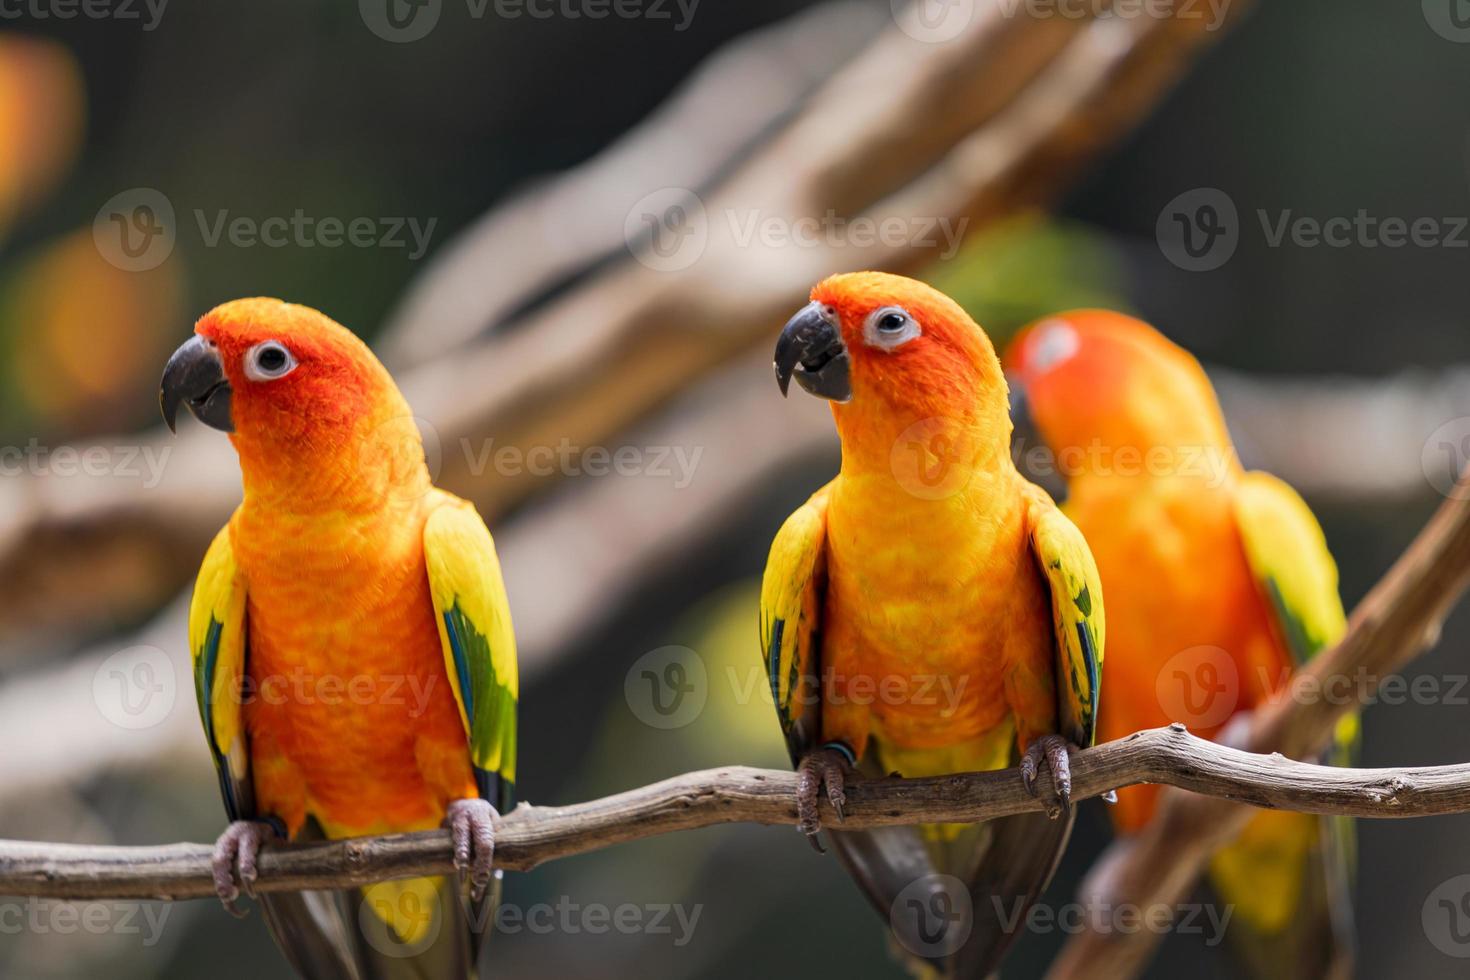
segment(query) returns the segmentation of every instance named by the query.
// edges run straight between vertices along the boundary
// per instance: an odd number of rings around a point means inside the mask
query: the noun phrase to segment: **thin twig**
[[[1178,725],[1146,731],[1075,754],[1072,761],[1074,797],[1080,800],[1141,782],[1156,782],[1251,805],[1322,814],[1399,818],[1470,811],[1470,764],[1383,770],[1333,768],[1292,761],[1278,755],[1254,755],[1194,737]],[[795,826],[796,777],[790,772],[731,767],[690,773],[602,799],[565,807],[520,806],[502,821],[497,837],[497,865],[508,870],[528,870],[544,862],[668,833],[736,822]],[[69,899],[185,899],[213,897],[209,845],[181,843],[159,847],[119,847],[0,841],[0,894]],[[448,832],[436,831],[271,848],[263,854],[257,892],[355,886],[387,880],[453,872]],[[929,822],[970,822],[1043,809],[1043,802],[1028,795],[1016,770],[917,779],[890,778],[849,784],[843,826],[850,829]],[[823,818],[831,824],[836,816],[823,800]]]

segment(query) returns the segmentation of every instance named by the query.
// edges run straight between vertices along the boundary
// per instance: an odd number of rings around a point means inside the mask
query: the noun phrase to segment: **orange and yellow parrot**
[[[1109,602],[1111,657],[1098,721],[1106,740],[1177,721],[1206,737],[1217,738],[1238,712],[1251,710],[1278,691],[1293,666],[1339,640],[1346,627],[1334,563],[1313,513],[1288,485],[1266,473],[1245,471],[1238,461],[1212,386],[1196,359],[1143,322],[1111,311],[1083,310],[1047,317],[1020,332],[1005,354],[1005,368],[1067,482],[1066,511],[1086,536],[1098,563]],[[1255,817],[1240,839],[1214,857],[1209,877],[1220,898],[1235,909],[1230,931],[1253,974],[1268,977],[1322,977],[1351,966],[1351,823],[1270,810]],[[1122,789],[1112,816],[1120,834],[1136,832],[1153,816],[1158,786]],[[1339,728],[1339,758],[1346,756],[1357,738],[1355,718]]]
[[[493,863],[495,821],[511,803],[515,778],[517,665],[506,596],[491,534],[471,505],[433,487],[409,408],[386,370],[356,336],[317,311],[271,299],[242,299],[209,311],[166,365],[160,406],[171,428],[182,405],[208,426],[228,432],[240,459],[244,500],[206,553],[190,608],[189,636],[202,721],[231,823],[217,843],[213,864],[218,893],[228,910],[255,879],[257,851],[271,839],[335,838],[449,826],[468,895],[449,879],[413,879],[342,892],[274,893],[261,898],[268,924],[288,959],[307,980],[462,980],[476,975],[475,960],[500,891]]]
[[[836,276],[815,286],[809,303],[786,324],[775,350],[775,370],[783,394],[792,378],[807,392],[830,401],[841,443],[841,472],[785,521],[773,542],[762,585],[760,635],[773,698],[799,779],[799,826],[816,844],[819,793],[823,788],[840,819],[848,774],[923,776],[1020,766],[1032,794],[1043,761],[1052,775],[1051,811],[968,825],[931,825],[830,833],[833,844],[920,973],[983,977],[995,967],[1053,874],[1072,827],[1068,747],[1092,744],[1104,642],[1103,594],[1084,538],[1041,489],[1026,481],[1011,464],[1007,385],[989,338],[954,301],[918,281],[868,271]],[[906,929],[910,909],[924,917]]]

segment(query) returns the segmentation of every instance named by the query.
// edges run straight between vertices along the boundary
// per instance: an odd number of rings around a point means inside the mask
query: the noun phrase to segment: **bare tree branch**
[[[1275,700],[1258,710],[1237,742],[1252,752],[1280,752],[1292,757],[1315,756],[1330,746],[1337,722],[1367,699],[1379,684],[1436,641],[1444,619],[1470,583],[1470,476],[1468,472],[1408,549],[1354,611],[1345,639],[1298,669]],[[1117,853],[1085,887],[1099,902],[1171,906],[1187,897],[1215,850],[1235,837],[1249,819],[1251,811],[1224,800],[1175,792],[1161,794],[1157,813],[1151,823]],[[1133,977],[1143,971],[1159,937],[1088,932],[1074,936],[1053,965],[1050,978]]]
[[[1177,725],[1143,732],[1075,754],[1072,761],[1074,796],[1080,800],[1140,782],[1157,782],[1261,807],[1375,818],[1403,818],[1470,811],[1470,764],[1404,769],[1342,769],[1290,761],[1278,755],[1254,755],[1199,739]],[[544,862],[677,831],[737,822],[795,826],[796,776],[790,772],[730,767],[686,774],[599,800],[563,807],[521,806],[504,818],[497,832],[497,866],[512,870],[529,870]],[[119,847],[0,841],[0,894],[73,899],[181,899],[214,897],[208,845],[178,844],[159,847]],[[269,848],[263,853],[257,892],[356,886],[384,880],[454,873],[448,832],[438,831]],[[851,829],[930,822],[971,822],[1044,809],[1044,803],[1025,792],[1017,769],[929,778],[872,780],[849,783],[843,827]],[[824,799],[823,818],[833,825],[837,818]]]

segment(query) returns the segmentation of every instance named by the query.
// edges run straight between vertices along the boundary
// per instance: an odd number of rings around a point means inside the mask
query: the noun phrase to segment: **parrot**
[[[1008,388],[995,349],[982,329],[951,298],[918,280],[872,271],[838,274],[821,281],[781,331],[773,358],[782,395],[791,383],[830,403],[841,447],[840,471],[780,525],[764,569],[760,605],[760,642],[776,711],[798,779],[797,826],[820,851],[818,800],[824,790],[840,824],[849,779],[889,775],[920,777],[1020,766],[1022,784],[1046,809],[974,824],[925,824],[854,831],[826,828],[837,856],[890,927],[890,948],[916,976],[983,977],[995,969],[1054,873],[1073,824],[1069,751],[1093,743],[1104,650],[1105,624],[1101,580],[1084,538],[1044,491],[1021,476],[1011,459]]]
[[[1109,741],[1143,729],[1183,722],[1200,736],[1229,742],[1243,715],[1282,689],[1293,666],[1339,640],[1347,629],[1336,567],[1317,520],[1297,492],[1275,476],[1242,468],[1212,385],[1196,358],[1140,319],[1104,310],[1080,310],[1044,317],[1017,333],[1002,359],[1017,395],[1014,414],[1020,431],[1033,426],[1067,485],[1063,508],[1085,535],[1095,556],[1109,600],[1111,657],[1099,715],[1100,736]],[[1264,810],[1211,863],[1207,877],[1216,894],[1235,911],[1229,935],[1251,976],[1284,978],[1348,975],[1353,957],[1352,889],[1353,829],[1350,820]],[[1159,786],[1141,785],[1120,790],[1112,821],[1123,843],[1154,815]],[[1349,765],[1357,739],[1357,716],[1350,716],[1338,728],[1333,760]]]
[[[516,653],[506,590],[491,534],[471,504],[433,487],[419,431],[393,379],[361,339],[319,311],[268,297],[227,302],[206,313],[165,365],[159,403],[170,430],[184,406],[204,425],[226,432],[239,457],[244,499],[207,549],[189,606],[188,630],[196,697],[229,822],[212,852],[215,889],[228,912],[256,879],[258,852],[271,842],[328,839],[449,827],[460,881],[441,876],[387,882],[349,890],[270,893],[259,897],[267,925],[287,959],[306,980],[460,980],[478,975],[476,962],[500,896],[501,878],[494,866],[495,825],[514,800],[518,684]]]

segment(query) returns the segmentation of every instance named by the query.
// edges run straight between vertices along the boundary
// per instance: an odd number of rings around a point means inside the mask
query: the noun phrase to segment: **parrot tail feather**
[[[493,927],[501,892],[501,878],[497,872],[484,896],[475,902],[458,880],[442,877],[390,881],[353,889],[262,894],[259,900],[269,930],[290,963],[304,980],[476,980],[480,949]],[[313,824],[297,840],[323,836]]]
[[[1024,930],[1028,914],[1051,880],[1070,836],[1075,811],[1069,808],[1054,820],[1041,813],[1029,813],[980,823],[883,827],[865,831],[828,831],[833,848],[848,871],[861,885],[871,904],[889,922],[893,951],[915,976],[929,978],[977,978],[989,976]],[[864,775],[882,776],[886,768],[870,752],[861,765]]]

